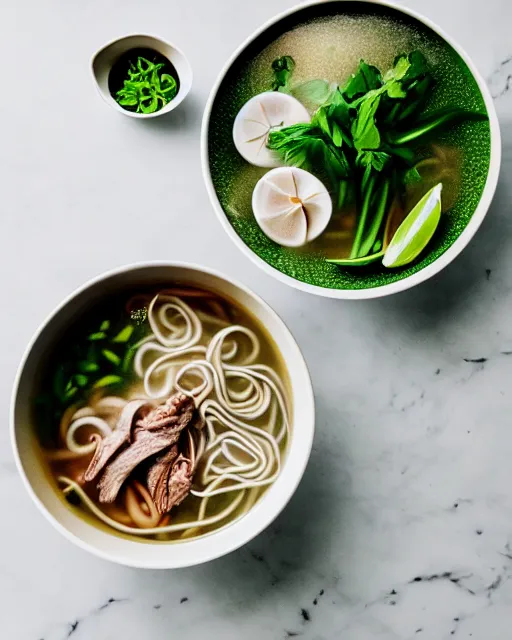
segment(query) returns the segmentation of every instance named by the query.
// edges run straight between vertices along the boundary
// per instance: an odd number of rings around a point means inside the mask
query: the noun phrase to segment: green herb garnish
[[[358,215],[350,258],[328,261],[341,266],[361,266],[377,260],[383,253],[385,222],[390,213],[391,203],[396,199],[400,201],[408,185],[421,182],[422,178],[417,166],[425,157],[425,143],[431,135],[462,121],[487,119],[487,115],[453,107],[422,115],[435,83],[426,59],[419,50],[396,57],[392,68],[384,73],[362,60],[357,70],[342,87],[333,86],[323,80],[314,80],[294,87],[292,79],[295,63],[289,55],[279,58],[272,65],[274,76],[273,89],[294,95],[310,108],[315,99],[308,102],[308,84],[314,97],[324,101],[314,107],[311,122],[272,130],[268,137],[268,147],[279,154],[286,165],[301,167],[313,173],[329,184],[334,200],[340,209],[347,203],[356,203]],[[407,254],[412,261],[419,254],[414,251]]]
[[[162,62],[158,63],[152,62],[145,57],[139,56],[136,63],[130,62],[127,73],[128,77],[124,82],[124,86],[115,93],[115,100],[122,106],[138,113],[150,114],[159,110],[171,101],[177,95],[177,81],[172,75],[161,71],[166,65]]]
[[[94,389],[118,389],[132,379],[130,371],[138,343],[147,331],[147,320],[141,309],[137,320],[127,322],[126,314],[114,321],[102,319],[86,326],[86,331],[69,342],[61,352],[61,360],[55,365],[43,387],[42,392],[36,401],[38,410],[39,422],[42,427],[41,436],[45,439],[49,437],[67,407],[73,403],[83,403]]]

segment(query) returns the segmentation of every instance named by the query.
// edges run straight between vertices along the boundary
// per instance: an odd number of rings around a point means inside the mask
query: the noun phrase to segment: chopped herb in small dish
[[[179,79],[175,69],[169,60],[156,51],[149,49],[134,49],[127,52],[118,59],[111,69],[109,77],[109,88],[112,96],[123,109],[142,114],[151,114],[160,110],[176,97],[179,89]]]

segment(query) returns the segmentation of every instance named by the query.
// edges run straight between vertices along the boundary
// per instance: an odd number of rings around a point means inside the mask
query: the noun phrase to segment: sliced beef
[[[194,414],[195,407],[193,399],[182,393],[178,393],[167,400],[165,404],[157,407],[152,410],[145,416],[136,422],[137,426],[143,429],[153,431],[161,429],[174,429],[179,433],[191,420]]]
[[[194,401],[183,394],[177,394],[168,400],[166,404],[150,411],[145,417],[137,421],[137,425],[133,431],[133,440],[130,445],[118,454],[115,459],[108,463],[104,472],[98,484],[100,502],[106,503],[113,502],[116,498],[122,485],[131,473],[140,463],[157,454],[172,447],[177,443],[183,429],[188,426],[194,416]]]
[[[149,468],[147,476],[147,487],[152,497],[155,495],[157,486],[163,477],[167,477],[174,461],[175,461],[178,456],[178,446],[174,445],[171,449],[156,459],[154,463]]]
[[[189,494],[192,482],[192,464],[190,460],[186,458],[181,454],[176,458],[174,450],[170,450],[166,455],[159,458],[151,468],[148,474],[148,488],[159,513],[164,514],[168,512],[175,506],[180,504],[185,498]]]
[[[150,407],[147,401],[143,401],[136,400],[127,403],[122,411],[115,430],[113,430],[111,434],[104,438],[97,436],[92,436],[97,440],[97,444],[94,454],[84,475],[86,481],[92,481],[104,468],[112,457],[125,445],[131,440],[132,426],[134,419],[144,406]]]

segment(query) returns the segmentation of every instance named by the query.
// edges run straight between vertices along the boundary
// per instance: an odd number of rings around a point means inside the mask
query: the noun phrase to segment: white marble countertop
[[[453,637],[476,640],[510,640],[512,595],[512,422],[511,418],[512,336],[512,5],[509,0],[408,0],[407,5],[428,14],[464,46],[491,84],[502,126],[505,158],[496,200],[474,243],[441,275],[414,290],[385,300],[355,303],[317,299],[288,288],[265,276],[233,246],[213,215],[201,177],[199,153],[200,118],[210,87],[229,54],[253,29],[295,0],[260,0],[250,3],[233,0],[121,0],[77,2],[18,0],[0,7],[3,93],[0,123],[3,225],[0,240],[3,351],[0,373],[4,427],[0,432],[0,637],[10,640],[154,640],[182,639],[273,640],[295,636],[309,640],[445,640]],[[126,569],[91,557],[62,538],[36,511],[17,476],[9,447],[7,421],[10,388],[23,348],[43,317],[66,295],[88,278],[117,265],[145,259],[191,259],[236,275],[268,300],[291,327],[310,365],[318,402],[317,431],[311,462],[296,496],[276,522],[248,546],[220,560],[188,570],[156,572]],[[112,37],[137,30],[160,33],[186,50],[195,72],[195,85],[186,105],[169,118],[143,123],[124,118],[107,107],[95,93],[88,66],[91,53]]]

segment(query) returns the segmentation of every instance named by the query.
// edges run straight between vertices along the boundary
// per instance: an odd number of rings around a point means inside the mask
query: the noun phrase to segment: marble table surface
[[[0,107],[0,149],[3,203],[0,242],[3,352],[0,373],[3,428],[0,432],[0,637],[11,640],[166,640],[171,639],[276,640],[293,637],[315,640],[443,640],[447,639],[510,640],[512,596],[512,422],[511,418],[512,338],[512,5],[509,0],[408,0],[407,5],[431,16],[464,46],[491,85],[502,127],[504,160],[495,202],[475,240],[444,273],[412,291],[381,300],[356,303],[317,299],[275,282],[246,259],[230,241],[213,214],[202,180],[198,145],[202,110],[216,75],[233,49],[261,23],[295,0],[215,0],[121,0],[77,2],[19,0],[0,4],[3,97]],[[30,501],[14,468],[7,428],[9,396],[16,367],[27,341],[45,315],[66,295],[85,280],[116,265],[148,259],[194,260],[236,275],[268,300],[289,324],[310,366],[318,404],[316,436],[311,460],[298,491],[277,522],[244,548],[211,564],[180,571],[140,571],[109,564],[79,550],[53,530]],[[195,71],[195,84],[187,105],[172,117],[140,124],[113,112],[95,94],[88,66],[91,53],[111,38],[132,31],[158,32],[186,50]]]

